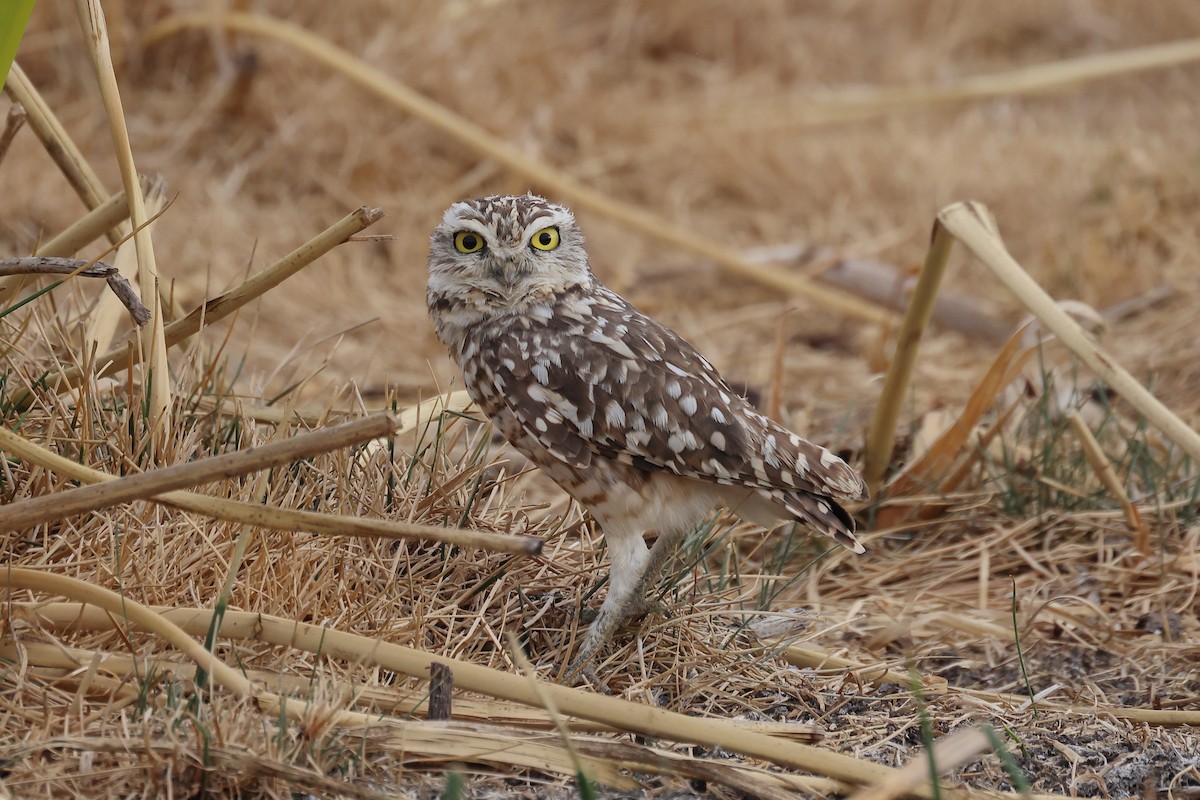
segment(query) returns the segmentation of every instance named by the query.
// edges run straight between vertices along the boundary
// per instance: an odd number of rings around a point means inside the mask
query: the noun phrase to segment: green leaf
[[[35,0],[3,0],[0,4],[0,88],[2,88],[7,77],[18,47],[31,15]]]

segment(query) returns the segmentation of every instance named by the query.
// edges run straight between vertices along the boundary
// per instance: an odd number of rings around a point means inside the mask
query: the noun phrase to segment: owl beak
[[[509,260],[503,260],[496,264],[491,271],[491,277],[502,289],[506,294],[511,295],[521,277],[521,271],[518,265]]]

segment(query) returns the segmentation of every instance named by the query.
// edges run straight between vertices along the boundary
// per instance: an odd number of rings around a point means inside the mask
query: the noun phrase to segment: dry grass
[[[12,435],[113,477],[154,472],[283,440],[377,410],[402,412],[456,385],[423,310],[425,238],[445,205],[464,196],[534,188],[577,205],[598,275],[699,345],[731,377],[762,393],[791,425],[858,457],[900,326],[896,316],[843,293],[824,311],[806,293],[841,255],[875,258],[911,275],[925,257],[934,216],[949,202],[977,198],[993,211],[1010,252],[1055,299],[1076,298],[1103,312],[1103,348],[1193,429],[1200,423],[1200,161],[1196,66],[1186,44],[1170,50],[1177,65],[1132,72],[1130,60],[1102,79],[1029,95],[1027,81],[1063,74],[1029,67],[1200,37],[1200,12],[1191,2],[939,3],[756,4],[479,2],[234,4],[288,21],[345,50],[325,63],[270,36],[173,24],[203,3],[104,3],[122,114],[106,112],[73,3],[39,3],[18,61],[80,153],[52,160],[27,126],[1,160],[0,257],[73,256],[81,236],[51,239],[101,203],[85,259],[130,233],[101,195],[127,185],[109,130],[126,129],[138,171],[164,175],[169,205],[136,247],[152,242],[165,321],[143,348],[121,328],[108,354],[86,349],[105,287],[76,278],[0,320],[0,411]],[[434,796],[458,769],[471,796],[576,795],[577,768],[608,791],[735,796],[930,793],[923,744],[953,733],[934,752],[949,797],[1015,786],[978,724],[990,725],[1035,793],[1200,796],[1200,482],[1176,441],[1097,389],[1091,373],[1055,342],[992,369],[1000,346],[935,328],[925,333],[899,413],[900,437],[883,467],[910,471],[863,512],[868,556],[828,553],[802,536],[764,538],[721,517],[695,536],[660,586],[665,611],[618,639],[599,665],[614,698],[553,685],[580,629],[576,614],[602,594],[602,541],[573,507],[463,415],[425,409],[383,446],[332,449],[268,471],[73,515],[4,531],[8,590],[0,649],[0,789],[18,797],[188,794]],[[29,450],[5,450],[0,483],[12,512],[93,479]],[[1015,330],[1021,304],[985,266],[954,254],[942,286]],[[539,557],[411,538],[430,525],[545,540]],[[352,82],[355,57],[436,104],[432,115]],[[456,687],[451,722],[425,720],[429,661],[452,663]],[[281,521],[283,512],[367,518],[353,538]],[[761,245],[832,248],[811,264],[765,265],[750,256]],[[167,348],[171,382],[142,368],[158,337]],[[1,277],[5,307],[31,294],[37,281]],[[157,432],[147,409],[170,389],[171,426]],[[228,609],[211,657],[202,651],[213,608]],[[218,516],[233,501],[266,508],[266,517]],[[39,136],[61,136],[31,108]],[[524,676],[517,644],[542,682]]]

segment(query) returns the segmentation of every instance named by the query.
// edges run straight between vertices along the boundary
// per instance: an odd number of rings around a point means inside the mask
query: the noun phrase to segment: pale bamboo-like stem
[[[907,764],[886,780],[862,789],[850,796],[850,800],[889,800],[906,795],[914,789],[930,781],[930,758],[935,765],[939,774],[946,774],[991,749],[991,742],[981,727],[976,725],[941,737],[934,742],[932,755],[923,751],[914,755]]]
[[[1058,703],[1052,700],[1041,700],[1039,705],[1084,716],[1104,715],[1152,725],[1179,726],[1200,725],[1200,710],[1133,708],[1108,705],[1074,705]],[[26,609],[53,627],[66,628],[82,627],[89,630],[110,630],[113,622],[94,609],[80,608],[79,603],[14,604],[14,607]],[[203,609],[157,607],[157,611],[170,618],[190,635],[203,635],[207,630],[208,620]],[[230,626],[221,633],[233,639],[259,639],[254,627],[253,615],[248,612],[230,612]],[[976,690],[946,687],[948,693],[959,693],[988,702],[1018,705],[1028,700],[1027,696],[987,690]],[[927,676],[922,679],[927,692],[938,680]],[[261,639],[270,643],[283,634],[271,627],[269,639]],[[618,721],[611,724],[596,720],[607,727],[622,730],[628,729]],[[742,727],[745,721],[727,720],[728,725]],[[981,635],[995,635],[995,631],[984,631]],[[1004,629],[1010,641],[1012,629]],[[364,637],[360,637],[365,644],[374,641]],[[574,716],[563,707],[562,712]],[[482,689],[483,694],[492,694]]]
[[[141,190],[113,64],[104,12],[98,0],[76,0],[76,8],[84,39],[92,58],[99,89],[107,114],[117,160],[128,201],[137,261],[137,273],[143,301],[151,310],[151,321],[141,332],[141,343],[147,371],[148,407],[153,432],[151,458],[156,459],[158,450],[171,426],[170,417],[172,398],[170,371],[164,334],[163,310],[159,298],[160,279],[155,258],[146,205]],[[106,337],[104,328],[90,328],[84,341],[106,347],[105,339],[111,340],[111,332]],[[108,321],[102,316],[99,323],[104,326]]]
[[[185,13],[165,19],[145,35],[144,41],[153,42],[189,28],[210,29],[217,25],[282,41],[345,76],[411,114],[575,206],[605,216],[647,236],[712,261],[727,272],[783,292],[803,294],[828,310],[876,323],[885,323],[893,319],[893,313],[840,290],[825,287],[805,277],[750,261],[738,251],[654,214],[619,202],[497,138],[478,125],[440,105],[350,53],[293,24],[253,13]]]
[[[870,491],[874,494],[880,486],[891,456],[899,416],[907,395],[921,339],[931,317],[935,298],[945,272],[953,240],[946,233],[939,222],[935,222],[929,248],[899,333],[896,347],[868,433],[864,454],[864,477]]]
[[[0,507],[0,530],[18,530],[71,515],[98,510],[139,499],[146,499],[175,490],[279,466],[390,434],[398,428],[398,422],[390,413],[383,412],[281,441],[128,476],[109,482],[41,496]]]
[[[275,287],[335,247],[383,217],[382,209],[363,207],[357,209],[273,264],[222,295],[207,301],[167,327],[166,337],[169,347],[188,339],[200,330],[203,325],[213,323],[230,315]],[[103,374],[111,374],[106,369]]]
[[[878,784],[896,776],[899,770],[744,728],[742,721],[693,717],[650,706],[541,681],[536,693],[525,677],[357,635],[259,613],[227,611],[219,634],[225,637],[284,646],[359,663],[371,663],[428,681],[430,664],[438,662],[451,666],[457,688],[540,708],[540,694],[551,697],[561,714],[672,741],[705,744],[856,785]],[[59,602],[25,606],[49,627],[103,631],[112,629],[120,623],[109,613],[75,603]],[[163,620],[196,637],[207,633],[212,613],[205,609],[156,607]],[[941,786],[941,796],[953,800],[970,800],[976,793]],[[1176,721],[1165,724],[1188,724],[1189,717],[1200,719],[1200,712],[1164,712]],[[915,797],[933,798],[929,786],[915,785],[909,792]],[[1009,792],[990,793],[990,797],[1017,799],[1020,795]],[[1035,800],[1062,800],[1056,795],[1034,795]],[[1097,709],[1080,709],[1080,714],[1095,714]]]
[[[0,572],[0,581],[10,590],[23,589],[53,593],[70,598],[78,602],[68,604],[76,609],[91,608],[110,620],[109,629],[118,627],[120,622],[132,623],[136,627],[160,636],[215,677],[219,683],[240,696],[257,698],[271,710],[278,709],[278,697],[255,687],[243,676],[201,646],[179,627],[140,603],[107,590],[73,578],[52,573],[13,567]],[[304,705],[301,701],[295,709],[288,707],[288,715],[296,715]]]
[[[183,510],[228,521],[288,532],[303,531],[320,535],[355,536],[401,540],[410,539],[441,542],[462,547],[520,555],[536,555],[541,552],[542,541],[536,537],[489,533],[467,529],[449,528],[398,521],[392,521],[277,508],[180,491],[172,491],[148,499]],[[114,476],[86,467],[33,444],[0,426],[0,450],[11,453],[25,461],[84,483],[95,484],[119,480]],[[417,423],[409,421],[410,408],[401,419],[401,434]]]
[[[990,220],[990,213],[980,203],[960,202],[944,208],[937,216],[941,224],[994,272],[997,276],[1045,326],[1118,394],[1195,460],[1200,461],[1200,434],[1186,424],[1125,370],[1088,335],[1081,326],[1048,295],[1009,254]]]
[[[161,637],[213,676],[217,683],[239,696],[254,700],[264,712],[274,715],[282,713],[291,721],[303,721],[309,713],[310,703],[297,697],[289,697],[284,703],[277,694],[265,690],[213,655],[165,615],[129,598],[73,578],[24,568],[12,568],[0,572],[0,585],[13,589],[47,592],[69,597],[79,602],[64,604],[77,610],[99,611],[109,622],[107,629],[120,628],[124,622]],[[369,730],[376,727],[398,728],[400,742],[407,741],[410,734],[424,745],[442,740],[438,750],[445,752],[445,725],[432,739],[419,735],[430,728],[420,723],[409,723],[393,718],[383,721],[378,715],[339,709],[321,709],[321,717],[339,726]],[[465,757],[500,752],[505,749],[495,736],[476,737],[471,751],[451,750],[450,755],[458,753]],[[588,766],[609,781],[621,784],[620,775],[595,759],[588,759]],[[552,750],[542,745],[522,758],[512,758],[511,763],[528,767],[539,765],[539,761],[531,756],[540,752],[544,759]],[[561,762],[560,770],[569,769],[570,759],[555,759]],[[213,612],[204,612],[210,620]]]
[[[387,747],[381,734],[401,743],[407,753],[422,752],[443,756],[467,755],[475,741],[481,744],[474,752],[481,761],[526,765],[528,758],[511,757],[515,748],[553,754],[555,747],[541,731],[553,724],[544,710],[486,699],[455,697],[453,723],[429,723],[411,718],[424,710],[427,693],[417,689],[378,686],[341,689],[327,701],[374,709],[379,724],[369,732],[376,747]],[[699,758],[652,747],[575,735],[587,732],[614,732],[612,727],[570,720],[571,745],[580,750],[583,769],[593,779],[630,792],[641,786],[617,770],[706,779],[709,783],[721,783],[745,795],[770,800],[795,800],[797,791],[848,792],[845,784],[815,777],[767,771],[764,767]],[[196,666],[162,658],[137,658],[114,652],[87,650],[24,640],[0,640],[0,659],[27,664],[36,677],[54,681],[57,686],[77,686],[77,700],[92,686],[111,698],[107,706],[91,715],[110,713],[139,699],[139,686],[128,677],[140,673],[171,674],[177,679],[192,680]],[[242,668],[247,679],[291,695],[304,696],[312,694],[313,679],[278,672]],[[554,758],[555,768],[574,776],[580,764],[573,764],[564,748]],[[737,720],[744,725],[778,728],[781,735],[793,735],[794,724]],[[100,747],[128,753],[132,742],[125,738]],[[71,746],[60,739],[43,739],[29,748]],[[489,749],[482,746],[486,736],[507,740],[504,747]],[[15,604],[32,618],[38,616],[34,604]],[[20,759],[20,752],[5,750],[9,758]],[[85,748],[97,740],[89,735],[83,740]],[[533,766],[546,771],[548,763]]]
[[[11,663],[23,659],[33,667],[74,672],[99,660],[102,672],[119,677],[149,671],[172,674],[183,679],[193,679],[193,666],[167,657],[150,658],[117,652],[70,647],[60,642],[55,643],[0,639],[0,658]],[[547,730],[555,725],[545,710],[519,704],[456,696],[454,703],[454,720],[502,723],[531,730]],[[386,685],[345,687],[339,698],[360,708],[378,711],[401,710],[407,714],[421,714],[427,707],[428,693],[419,687],[407,688]],[[240,671],[249,679],[291,694],[304,694],[312,690],[312,678],[284,672],[244,668]],[[568,723],[572,733],[614,731],[610,726],[572,720]],[[14,603],[13,607],[35,619],[42,604]],[[767,721],[755,723],[765,730],[778,723]],[[137,687],[128,684],[126,690],[136,695]],[[157,613],[163,609],[152,607]]]
[[[561,713],[668,740],[715,746],[784,766],[824,775],[857,785],[877,783],[894,774],[895,770],[864,760],[748,730],[724,720],[694,717],[556,684],[540,682],[540,692],[551,698]],[[428,680],[430,665],[436,661],[450,665],[457,688],[540,707],[540,699],[525,677],[366,637],[258,613],[228,611],[219,630],[220,636],[276,644],[360,663],[372,663],[397,672]],[[46,624],[107,631],[120,622],[101,608],[81,608],[78,603],[56,603],[38,607],[37,616]],[[207,609],[177,608],[150,615],[177,630],[196,636],[206,634],[213,613]],[[22,569],[0,572],[0,578],[20,574],[22,587],[53,591],[47,586],[28,586],[25,576],[51,577],[77,585],[81,582]],[[915,796],[933,797],[927,788],[915,787]],[[76,598],[92,605],[90,597],[109,592],[91,587],[97,595]],[[202,660],[186,649],[187,655],[202,664],[209,658],[206,651]],[[951,790],[943,790],[943,797],[964,796]],[[140,627],[145,617],[129,618]],[[214,672],[214,677],[224,684],[224,676]]]

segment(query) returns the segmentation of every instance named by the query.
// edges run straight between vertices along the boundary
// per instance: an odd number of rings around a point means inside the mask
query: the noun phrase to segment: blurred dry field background
[[[385,217],[245,308],[171,351],[173,425],[152,449],[140,371],[64,393],[25,390],[89,359],[80,345],[102,282],[74,280],[0,320],[0,404],[6,428],[77,463],[118,475],[229,452],[377,409],[401,410],[461,386],[424,313],[426,237],[453,200],[533,190],[576,207],[598,278],[682,334],[793,428],[858,462],[900,326],[865,300],[850,314],[730,269],[574,197],[399,108],[286,42],[187,16],[202,11],[246,11],[298,25],[507,143],[513,151],[701,242],[715,242],[777,274],[817,278],[870,260],[886,285],[919,272],[938,210],[966,198],[988,206],[1011,253],[1054,298],[1083,303],[1105,349],[1195,430],[1200,419],[1200,65],[1194,60],[1033,92],[948,99],[938,91],[977,77],[1200,37],[1200,6],[1193,2],[689,2],[184,2],[103,2],[137,171],[162,176],[170,204],[151,231],[172,319],[245,280],[361,205],[382,208]],[[554,689],[555,713],[512,702],[527,684],[487,676],[456,696],[451,722],[425,722],[428,682],[377,658],[380,641],[521,675],[510,635],[550,683],[580,630],[576,612],[602,597],[603,540],[559,494],[461,415],[425,416],[383,448],[342,449],[196,491],[276,507],[544,537],[542,556],[525,557],[441,544],[266,530],[140,501],[4,533],[7,564],[81,580],[153,607],[170,607],[196,641],[227,581],[230,608],[357,634],[357,645],[305,644],[248,615],[214,653],[264,691],[301,698],[289,709],[223,689],[206,696],[186,651],[102,613],[85,618],[51,592],[10,591],[0,646],[0,785],[12,796],[435,796],[586,795],[577,767],[605,794],[756,796],[931,793],[923,743],[960,731],[968,752],[934,759],[951,792],[1013,791],[1023,780],[1042,795],[1200,797],[1200,486],[1190,459],[1053,342],[1033,352],[1016,384],[991,391],[979,430],[992,432],[945,498],[920,485],[860,512],[868,554],[857,558],[796,536],[768,538],[719,516],[660,582],[666,612],[617,638],[599,667],[614,697],[729,726],[665,736],[689,717],[663,717],[646,737],[648,721],[588,693]],[[934,324],[926,334],[903,407],[892,475],[962,414],[1025,310],[988,268],[956,247],[943,288],[980,325],[972,332]],[[104,108],[73,4],[42,0],[17,59],[110,193],[122,185]],[[36,137],[21,128],[0,164],[0,258],[28,255],[87,211]],[[0,482],[6,504],[72,490],[72,480],[8,452]],[[1120,487],[1105,483],[1058,402],[1079,403]],[[7,282],[0,308],[34,291]],[[879,766],[917,765],[910,785]]]

